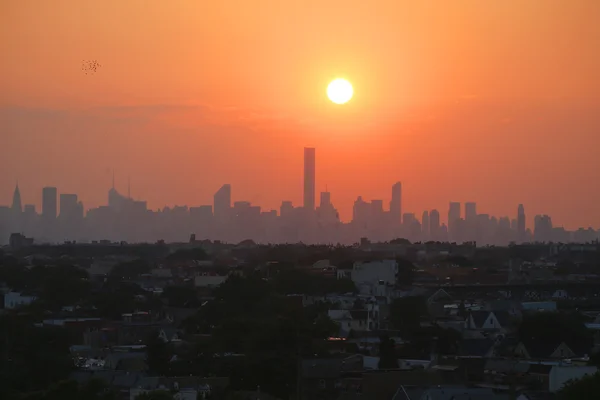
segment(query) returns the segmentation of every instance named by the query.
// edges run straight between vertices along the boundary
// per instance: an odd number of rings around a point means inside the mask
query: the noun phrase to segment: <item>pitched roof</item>
[[[472,318],[476,328],[481,328],[487,319],[490,313],[489,311],[485,311],[481,310],[482,311],[472,311],[471,310],[470,315]]]

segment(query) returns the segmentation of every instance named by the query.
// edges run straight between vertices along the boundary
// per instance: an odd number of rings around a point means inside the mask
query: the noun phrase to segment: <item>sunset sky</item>
[[[0,172],[0,204],[9,204],[16,179],[25,203],[41,204],[41,186],[58,186],[59,192],[78,193],[87,208],[105,204],[114,169],[119,191],[127,193],[127,177],[131,177],[133,197],[148,200],[150,207],[211,204],[213,193],[224,183],[232,184],[234,200],[248,200],[267,208],[278,208],[283,198],[301,206],[303,146],[317,147],[317,191],[328,187],[344,221],[349,219],[356,196],[389,202],[393,182],[404,183],[404,210],[418,213],[437,207],[445,220],[449,201],[477,201],[479,212],[515,217],[518,203],[524,203],[530,224],[535,213],[550,213],[555,225],[600,227],[600,1],[596,0],[371,0],[219,0],[1,0],[0,5]],[[337,76],[353,83],[355,96],[347,105],[335,105],[326,98],[326,85]],[[81,69],[83,60],[96,60],[101,64],[96,73],[86,75]]]

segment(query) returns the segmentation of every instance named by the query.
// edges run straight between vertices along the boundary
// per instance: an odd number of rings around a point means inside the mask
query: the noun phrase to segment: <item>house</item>
[[[363,284],[377,285],[381,283],[395,285],[398,271],[398,264],[396,260],[381,260],[383,261],[361,262],[355,262],[350,274],[351,279],[358,285]]]
[[[438,372],[427,370],[411,370],[409,371],[368,372],[362,374],[362,399],[377,400],[390,400],[400,391],[405,390],[409,395],[411,399],[418,400],[427,387],[447,383]]]
[[[522,303],[514,300],[494,300],[486,303],[485,309],[489,311],[499,312],[498,311],[506,312],[512,317],[520,317],[522,313],[522,307],[523,309]]]
[[[353,372],[362,372],[363,364],[362,356],[358,355],[347,356],[334,358],[308,359],[302,360],[301,367],[301,399],[312,400],[328,398],[336,398],[341,391],[343,386],[342,378],[347,376]],[[355,390],[360,391],[360,380],[355,379],[356,385]]]
[[[514,349],[514,355],[527,359],[569,359],[583,356],[586,350],[579,349],[579,346],[569,346],[564,341],[558,342],[558,343],[546,340],[531,340],[526,343],[522,341],[518,343]]]
[[[10,291],[4,295],[4,309],[13,309],[24,306],[28,305],[34,302],[37,298],[36,296],[23,294],[18,292],[14,292]]]
[[[351,331],[364,331],[368,330],[368,311],[364,310],[329,310],[328,313],[329,318],[340,326],[340,333],[343,335],[347,334]]]
[[[471,311],[465,321],[465,329],[478,330],[499,331],[504,330],[508,327],[510,319],[508,312],[504,311]]]
[[[158,337],[166,343],[175,342],[181,341],[182,332],[177,328],[172,326],[162,326],[158,331]]]

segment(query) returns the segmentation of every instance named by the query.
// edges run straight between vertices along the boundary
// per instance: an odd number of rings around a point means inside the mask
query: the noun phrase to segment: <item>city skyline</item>
[[[295,201],[288,198],[282,198],[277,207],[265,207],[260,204],[255,204],[265,210],[280,210],[282,203],[290,202],[295,207],[306,207],[307,201],[309,209],[315,209],[317,202],[317,197],[326,192],[329,200],[332,192],[328,190],[327,184],[322,191],[315,188],[315,182],[318,176],[315,157],[316,157],[316,148],[305,147],[303,159],[303,187],[300,201]],[[41,188],[41,195],[38,202],[30,201],[31,197],[23,196],[20,182],[16,179],[15,184],[11,191],[10,200],[0,203],[0,207],[14,204],[16,195],[23,208],[26,206],[33,207],[41,216],[46,197],[56,198],[54,207],[57,213],[54,218],[59,215],[61,196],[71,197],[75,195],[75,202],[80,201],[84,214],[91,209],[107,205],[103,202],[89,206],[75,193],[69,192],[62,192],[59,187],[47,185]],[[419,216],[421,212],[427,213],[432,210],[441,211],[440,223],[448,225],[452,219],[450,215],[458,216],[466,220],[474,217],[478,214],[477,209],[479,205],[476,201],[451,201],[446,201],[446,207],[448,212],[444,212],[444,206],[427,209],[411,209],[407,211]],[[399,181],[391,185],[390,195],[382,199],[372,198],[358,194],[352,202],[353,206],[358,198],[368,201],[381,201],[389,206],[386,210],[390,213],[392,219],[402,220],[402,216],[405,211],[402,207],[404,201],[403,194],[403,182]],[[497,215],[501,217],[505,216],[519,221],[519,227],[523,223],[523,227],[518,228],[520,232],[534,228],[533,218],[525,219],[519,219],[525,204],[519,203],[514,214]],[[254,202],[234,195],[231,184],[224,182],[210,197],[217,196],[220,191],[225,190],[230,203],[237,201],[249,201],[252,205]],[[171,203],[156,207],[148,206],[149,210],[159,211],[165,208],[190,207],[202,206],[203,204]],[[128,176],[126,198],[148,204],[148,200],[131,195],[131,180]],[[573,227],[558,223],[558,225],[570,230],[584,228],[600,229],[600,223],[597,227],[592,224]],[[113,170],[110,189],[122,195],[125,191],[117,188],[115,174]],[[352,222],[352,214],[342,217],[338,210],[341,222]],[[551,215],[548,213],[538,212],[533,215]],[[497,214],[485,211],[487,215],[496,216]],[[214,206],[214,201],[204,205]],[[53,192],[47,196],[46,191]],[[220,210],[212,210],[218,214]],[[424,214],[419,220],[423,220]]]
[[[187,234],[197,234],[197,238],[230,241],[254,239],[262,243],[294,242],[317,243],[352,243],[364,237],[377,241],[385,241],[400,237],[415,241],[446,241],[460,243],[469,241],[491,245],[537,241],[544,242],[597,241],[600,233],[591,227],[581,227],[575,231],[567,230],[546,214],[536,214],[528,219],[524,204],[518,204],[513,215],[497,216],[479,212],[477,203],[449,201],[446,214],[443,209],[413,210],[403,208],[403,187],[401,181],[390,185],[389,207],[385,208],[386,199],[367,199],[359,195],[354,201],[351,221],[341,221],[332,193],[326,190],[319,193],[319,202],[316,206],[315,180],[318,175],[318,164],[315,148],[304,148],[303,167],[303,203],[295,206],[292,201],[282,199],[278,209],[271,209],[233,196],[234,190],[231,184],[225,183],[215,192],[211,203],[199,205],[185,205],[152,210],[145,201],[131,198],[129,184],[127,195],[121,194],[115,186],[114,176],[105,204],[95,208],[86,208],[76,193],[61,193],[56,187],[42,187],[42,211],[36,211],[36,207],[23,200],[19,185],[15,185],[11,205],[0,207],[0,234],[6,235],[13,231],[40,238],[44,241],[84,241],[108,239],[127,241],[182,240]]]

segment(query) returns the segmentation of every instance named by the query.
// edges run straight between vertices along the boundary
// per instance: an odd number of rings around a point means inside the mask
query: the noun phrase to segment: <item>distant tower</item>
[[[430,219],[429,214],[427,210],[425,210],[422,215],[421,225],[422,229],[422,239],[424,240],[428,240],[430,236]]]
[[[304,148],[304,203],[303,205],[305,209],[311,210],[315,210],[315,162],[316,164],[315,148]]]
[[[12,206],[12,212],[20,214],[22,211],[22,204],[20,192],[19,187],[17,182],[13,195]]]
[[[459,202],[450,202],[449,204],[448,219],[448,227],[450,232],[452,231],[452,227],[455,225],[456,221],[460,219],[461,217],[461,203]]]
[[[57,187],[44,187],[42,191],[42,217],[47,220],[55,220],[57,217],[57,213],[58,209],[57,204]]]
[[[465,220],[469,223],[474,223],[477,217],[476,204],[475,202],[466,202],[465,205]]]
[[[393,225],[401,224],[402,220],[402,186],[401,182],[396,182],[392,187],[392,197],[390,203],[390,214],[391,220]]]
[[[517,223],[517,241],[521,243],[521,242],[525,241],[526,227],[526,217],[523,204],[519,204],[518,208]]]
[[[214,202],[213,206],[214,214],[215,218],[220,219],[224,219],[228,217],[230,213],[231,207],[231,184],[224,184],[214,195]]]
[[[440,239],[440,215],[438,211],[434,209],[429,214],[429,224],[430,222],[429,231],[430,239],[435,241],[439,241]]]
[[[331,196],[330,192],[326,191],[320,193],[320,207],[323,208],[327,207],[331,205]]]

